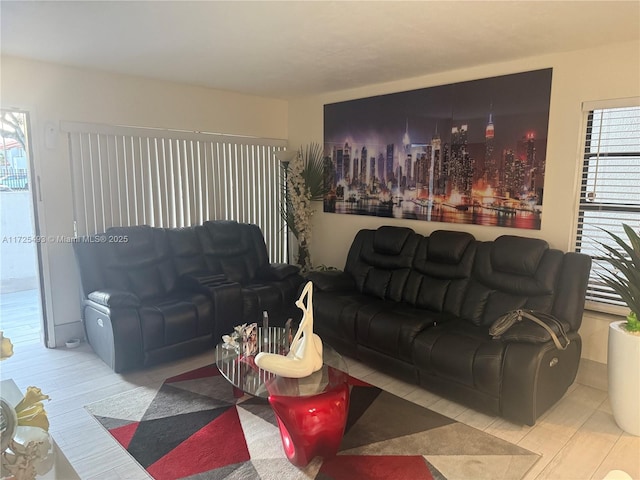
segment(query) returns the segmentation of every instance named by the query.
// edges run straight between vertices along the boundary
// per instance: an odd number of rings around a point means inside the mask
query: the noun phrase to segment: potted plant
[[[290,161],[284,163],[285,178],[283,195],[286,202],[280,207],[280,213],[288,228],[297,240],[298,246],[296,262],[304,273],[312,268],[309,249],[311,242],[311,219],[313,212],[312,201],[318,201],[322,200],[326,192],[324,181],[323,156],[322,146],[317,143],[311,143],[305,147],[301,147]]]
[[[623,300],[630,310],[626,320],[612,322],[609,327],[608,350],[608,374],[610,403],[616,423],[625,431],[633,435],[640,436],[640,268],[640,236],[628,225],[622,224],[629,242],[608,231],[604,230],[615,242],[619,248],[599,243],[607,253],[606,260],[612,267],[605,267],[606,273],[600,275],[603,281]]]

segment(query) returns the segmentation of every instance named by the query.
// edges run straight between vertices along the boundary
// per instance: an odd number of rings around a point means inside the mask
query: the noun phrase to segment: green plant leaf
[[[623,227],[630,241],[634,251],[640,253],[640,235],[639,235],[628,225],[623,223]]]
[[[631,245],[627,244],[624,240],[615,234],[611,232],[604,230],[605,232],[609,234],[622,249],[626,252],[632,263],[635,263],[635,265],[640,265],[640,250],[636,249]],[[618,252],[610,246],[606,246],[608,250],[611,249],[618,253],[612,254],[620,259],[628,260],[627,257]],[[630,228],[625,224],[623,224],[623,228],[625,227]],[[631,232],[635,235],[632,229]],[[633,241],[630,236],[630,240]]]
[[[604,259],[611,267],[602,266],[606,273],[598,273],[599,278],[619,296],[636,316],[640,315],[640,237],[628,224],[622,224],[629,242],[612,232],[602,229],[606,233],[607,233],[620,248],[620,250],[602,242],[597,242],[604,254]]]
[[[312,201],[318,201],[323,199],[327,192],[324,182],[324,174],[323,147],[318,143],[312,143],[299,149],[298,153],[301,157],[304,165],[303,174],[304,181]]]

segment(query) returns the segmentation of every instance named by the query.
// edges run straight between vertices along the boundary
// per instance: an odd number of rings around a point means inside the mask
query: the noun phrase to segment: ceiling
[[[489,63],[640,39],[640,1],[602,1],[324,1],[283,2],[267,1],[19,1],[1,0],[0,9],[2,54],[62,64],[285,99],[345,89]]]

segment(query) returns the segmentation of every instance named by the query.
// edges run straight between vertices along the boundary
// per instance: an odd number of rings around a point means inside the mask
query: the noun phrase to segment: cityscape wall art
[[[544,69],[324,105],[324,180],[329,192],[324,199],[324,212],[533,229],[541,229],[552,69]]]

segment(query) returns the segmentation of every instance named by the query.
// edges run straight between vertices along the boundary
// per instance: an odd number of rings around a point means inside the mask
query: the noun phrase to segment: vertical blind
[[[598,276],[605,273],[605,268],[612,269],[606,259],[599,241],[620,249],[604,230],[614,233],[622,238],[627,239],[622,224],[626,223],[636,230],[640,230],[640,106],[586,109],[586,127],[576,241],[576,251],[590,255],[594,260],[587,292],[588,307],[606,311],[608,306],[624,306],[622,301]]]
[[[279,212],[282,199],[284,171],[275,153],[286,148],[286,141],[227,135],[196,133],[155,129],[72,123],[63,123],[62,127],[68,136],[71,165],[76,235],[89,235],[103,232],[110,226],[146,225],[171,228],[202,224],[205,220],[234,220],[258,225],[263,230],[271,261],[286,262],[287,240],[286,229]]]

